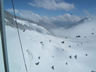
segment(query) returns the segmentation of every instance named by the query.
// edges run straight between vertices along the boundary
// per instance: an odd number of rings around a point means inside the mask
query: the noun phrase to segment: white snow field
[[[35,30],[29,31],[30,30],[26,30],[24,33],[21,29],[20,32],[20,36],[22,41],[23,49],[27,65],[28,71],[29,72],[96,72],[96,23],[95,19],[94,21],[86,22],[77,26],[61,32],[60,33],[68,37],[62,37],[62,38],[49,35],[45,33],[40,33]],[[21,50],[20,45],[16,28],[13,28],[9,26],[6,26],[7,44],[8,48],[9,64],[10,68],[10,72],[26,72],[24,64],[23,56]],[[23,22],[19,20],[18,20],[18,22]],[[45,30],[44,28],[43,30]]]

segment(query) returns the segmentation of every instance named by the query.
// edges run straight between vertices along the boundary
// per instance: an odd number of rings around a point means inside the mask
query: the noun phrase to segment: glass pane
[[[2,49],[1,36],[1,30],[0,33],[0,72],[6,72],[4,71],[4,67],[3,56]]]
[[[4,69],[4,65],[3,56],[3,52],[2,48],[3,50],[2,45],[1,33],[1,29],[2,17],[1,18],[2,14],[1,10],[2,12],[1,7],[2,9],[1,2],[2,4],[1,0],[0,1],[0,72],[5,72]]]
[[[28,71],[29,72],[77,72],[96,72],[96,56],[95,58],[96,50],[96,12],[95,14],[96,8],[96,1],[94,0],[13,0],[13,6],[12,4],[12,0],[9,1],[7,0],[4,1],[5,13],[5,18],[4,20],[6,24],[7,45],[8,49],[9,64],[10,72],[26,72],[26,67]],[[15,17],[14,15],[14,11],[15,11]],[[14,5],[15,9],[15,10],[13,8]]]

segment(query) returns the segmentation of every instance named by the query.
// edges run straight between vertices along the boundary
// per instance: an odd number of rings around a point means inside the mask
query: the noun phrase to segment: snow
[[[77,26],[77,27],[68,30],[64,33],[68,36],[68,39],[64,38],[57,37],[50,35],[40,33],[34,30],[31,31],[27,30],[24,33],[21,29],[20,31],[20,35],[22,42],[23,49],[27,65],[28,71],[29,72],[87,72],[96,71],[96,56],[95,58],[96,50],[96,28],[95,21],[93,21],[91,22],[85,23]],[[6,26],[7,40],[8,54],[9,58],[10,72],[26,72],[24,65],[24,63],[20,47],[20,45],[17,32],[16,29],[9,26]],[[80,38],[76,38],[76,35],[80,35],[81,36]],[[24,24],[27,22],[21,21],[22,25],[24,22]],[[69,57],[70,55],[72,58],[71,60]],[[53,69],[52,70],[52,65],[55,68]],[[94,34],[93,35],[90,33],[94,32]],[[87,38],[84,38],[84,36],[87,36]],[[62,42],[63,40],[64,42],[64,43]],[[19,22],[18,19],[17,21]],[[88,54],[87,56],[85,55]],[[76,57],[77,55],[77,59]]]
[[[16,20],[18,24],[19,23],[23,25],[27,24],[28,26],[28,22],[23,20],[17,19],[14,19],[14,22]]]
[[[48,30],[43,27],[31,22],[22,20],[20,19],[13,19],[17,21],[17,23],[21,23],[20,24],[29,26],[31,29],[38,31],[44,34],[49,34],[49,32],[47,31]]]
[[[10,22],[5,18],[4,20],[7,22]]]

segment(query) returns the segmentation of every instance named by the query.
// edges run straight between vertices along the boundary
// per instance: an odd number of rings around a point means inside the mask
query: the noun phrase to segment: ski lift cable
[[[26,71],[27,72],[28,72],[27,64],[26,63],[24,53],[22,43],[19,30],[19,27],[16,19],[17,19],[15,10],[14,1],[15,0],[11,0],[12,4],[13,13],[15,20],[15,22],[18,34],[20,45],[23,57],[25,67]]]

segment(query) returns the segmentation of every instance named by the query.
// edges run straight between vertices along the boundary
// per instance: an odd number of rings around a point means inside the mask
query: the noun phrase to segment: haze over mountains
[[[57,29],[60,30],[61,28],[66,29],[68,29],[76,26],[85,22],[86,21],[90,21],[88,20],[92,18],[86,17],[78,17],[74,15],[70,14],[65,14],[62,19],[62,16],[59,16],[55,18],[56,17],[53,17],[49,18],[49,19],[45,17],[44,19],[39,19],[39,21],[37,21],[32,18],[32,20],[29,16],[29,18],[23,15],[22,17],[18,17],[17,15],[17,21],[20,29],[27,29],[31,30],[34,29],[34,26],[31,25],[33,25],[45,28],[47,30],[52,34],[54,34],[53,31],[53,30]],[[14,16],[9,13],[10,12],[5,11],[5,20],[7,20],[7,23],[6,24],[11,26],[14,27],[16,26],[14,18]],[[37,30],[39,31],[41,30],[38,30],[38,27]],[[23,25],[22,23],[23,20]],[[58,36],[57,34],[56,36]]]

